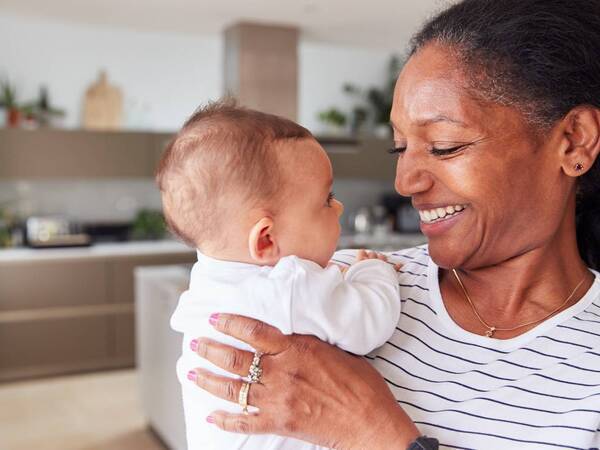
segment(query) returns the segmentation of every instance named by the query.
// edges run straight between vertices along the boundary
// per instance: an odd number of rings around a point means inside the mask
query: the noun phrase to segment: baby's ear
[[[279,259],[280,251],[274,236],[273,231],[274,223],[272,217],[262,217],[251,229],[249,235],[249,249],[250,255],[257,265],[274,265]]]

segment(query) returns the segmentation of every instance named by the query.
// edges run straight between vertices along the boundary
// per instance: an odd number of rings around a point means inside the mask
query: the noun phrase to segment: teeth
[[[466,208],[464,205],[450,205],[445,207],[441,207],[429,210],[423,210],[419,211],[420,219],[425,223],[431,223],[438,220],[443,218],[452,216]]]

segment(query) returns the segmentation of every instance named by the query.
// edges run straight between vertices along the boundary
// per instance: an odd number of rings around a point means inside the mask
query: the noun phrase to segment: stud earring
[[[578,162],[577,164],[576,162],[575,169],[576,171],[580,171],[583,170],[583,164],[582,164]]]

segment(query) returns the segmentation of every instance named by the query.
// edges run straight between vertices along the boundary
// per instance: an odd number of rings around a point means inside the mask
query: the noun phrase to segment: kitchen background
[[[26,0],[3,0],[0,4],[0,296],[0,450],[38,449],[185,449],[182,416],[174,367],[180,340],[168,327],[169,315],[186,283],[194,251],[173,239],[163,227],[159,194],[153,180],[154,169],[166,142],[198,105],[228,93],[252,107],[288,116],[310,129],[328,152],[334,166],[336,196],[345,203],[341,247],[396,249],[425,242],[410,204],[393,192],[394,158],[386,153],[391,144],[388,119],[393,79],[401,67],[408,38],[426,16],[442,5],[440,1],[376,0],[366,3],[340,1],[223,0],[219,2],[90,0],[85,2]]]

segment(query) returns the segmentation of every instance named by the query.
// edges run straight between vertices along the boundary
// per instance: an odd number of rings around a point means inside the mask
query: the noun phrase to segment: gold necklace
[[[485,336],[489,337],[493,337],[495,331],[510,331],[542,321],[548,318],[554,314],[567,304],[584,281],[586,277],[584,276],[564,302],[551,312],[542,318],[509,328],[502,328],[491,326],[483,320],[475,307],[464,286],[456,270],[452,268],[452,271],[472,309],[475,315],[484,327],[486,327]]]

